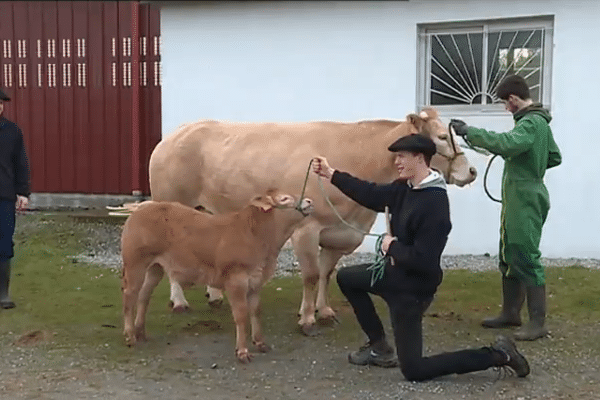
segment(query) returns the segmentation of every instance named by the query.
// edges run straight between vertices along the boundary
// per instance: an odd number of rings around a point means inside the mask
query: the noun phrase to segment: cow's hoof
[[[314,337],[318,335],[319,333],[319,329],[317,325],[315,324],[304,324],[299,326],[302,334],[309,337]]]
[[[214,300],[208,302],[208,303],[211,308],[216,308],[216,309],[220,308],[223,304],[223,299],[216,299]]]
[[[136,342],[134,338],[127,338],[129,337],[125,338],[125,343],[127,347],[134,347]]]
[[[258,343],[254,343],[258,351],[262,353],[266,353],[270,351],[271,349],[271,347],[267,344],[263,342],[256,342]]]
[[[185,305],[178,305],[176,306],[171,306],[171,312],[175,314],[179,314],[186,313],[190,312],[190,307]]]
[[[251,362],[252,356],[249,352],[248,349],[245,349],[241,350],[236,350],[236,356],[239,362],[246,364],[250,362]]]

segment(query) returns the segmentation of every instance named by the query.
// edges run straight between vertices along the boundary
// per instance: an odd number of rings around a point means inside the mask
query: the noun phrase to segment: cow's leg
[[[127,346],[134,346],[136,342],[136,337],[134,325],[134,317],[135,309],[141,287],[143,286],[145,276],[143,267],[134,266],[130,263],[125,263],[124,261],[122,280],[122,293],[124,334],[125,340]]]
[[[237,275],[231,275],[225,283],[225,289],[227,293],[233,316],[236,327],[236,348],[235,352],[236,356],[241,363],[246,363],[251,361],[251,355],[247,347],[246,333],[248,322],[248,282],[247,278]]]
[[[208,302],[211,307],[215,307],[216,308],[220,307],[223,303],[223,294],[221,290],[208,286],[206,288],[206,297],[208,298]]]
[[[329,305],[329,301],[328,290],[330,278],[334,270],[337,263],[344,253],[342,251],[325,248],[321,248],[319,256],[319,277],[317,290],[316,307],[318,319],[323,321],[332,322],[336,320],[336,316],[334,310]]]
[[[158,285],[164,274],[163,268],[158,264],[153,264],[146,272],[144,281],[138,296],[137,305],[137,312],[135,322],[135,332],[136,340],[141,341],[147,340],[145,329],[145,318],[151,295],[154,289]]]
[[[176,280],[169,278],[170,282],[170,298],[171,308],[173,313],[181,313],[186,312],[190,310],[189,304],[185,298],[183,290],[181,286]]]
[[[319,280],[318,253],[319,251],[319,233],[314,229],[303,229],[295,232],[292,236],[292,242],[296,256],[298,260],[302,275],[303,283],[303,297],[299,312],[300,318],[298,323],[303,333],[308,336],[315,336],[318,332],[315,316],[315,293],[316,285]]]
[[[268,352],[270,348],[265,342],[260,321],[261,312],[260,301],[259,289],[251,290],[248,294],[248,302],[250,310],[250,319],[252,334],[252,340],[253,344],[257,347],[258,351],[264,353]]]

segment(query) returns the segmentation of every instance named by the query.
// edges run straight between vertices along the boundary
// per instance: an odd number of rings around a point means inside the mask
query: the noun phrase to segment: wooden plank
[[[61,192],[62,188],[60,162],[62,157],[59,132],[60,132],[59,117],[58,111],[60,107],[60,100],[57,88],[59,80],[57,53],[57,36],[58,32],[57,21],[57,2],[42,2],[42,22],[43,28],[42,49],[44,64],[43,72],[46,76],[45,99],[44,106],[46,130],[45,162],[46,174],[46,181],[43,185],[43,191],[52,192]]]
[[[103,64],[105,71],[103,84],[104,88],[104,100],[103,111],[106,116],[104,137],[104,143],[107,149],[107,165],[103,179],[108,193],[125,193],[120,190],[120,172],[122,168],[119,139],[121,112],[122,107],[119,96],[122,79],[122,68],[120,64],[121,45],[118,27],[118,15],[119,9],[117,1],[104,2],[104,13],[102,39],[103,43]]]
[[[31,2],[29,6],[28,25],[28,36],[30,40],[29,57],[31,75],[29,81],[29,102],[30,110],[29,115],[31,120],[29,141],[26,143],[31,173],[31,190],[37,192],[47,191],[46,185],[48,178],[46,167],[47,159],[45,151],[49,131],[46,122],[46,110],[45,106],[47,77],[45,73],[43,29],[42,31],[43,11],[42,2]]]
[[[75,186],[79,192],[88,193],[92,192],[91,155],[92,151],[89,127],[90,120],[89,91],[88,36],[88,2],[73,2],[73,36],[74,40],[73,57],[74,71],[73,69],[74,101],[73,131],[75,151],[73,164],[75,172]]]
[[[120,158],[123,162],[120,169],[119,180],[119,188],[122,193],[131,193],[132,187],[132,165],[131,161],[132,149],[131,137],[132,127],[132,96],[131,79],[132,75],[129,73],[120,81],[119,99],[120,107],[119,111],[120,117],[120,123],[113,142],[115,144],[114,153],[116,158]],[[123,66],[128,66],[131,61],[131,53],[128,48],[133,48],[132,43],[127,41],[127,39],[131,40],[132,35],[131,24],[132,15],[130,2],[118,2],[119,14],[119,33],[118,35],[120,43],[120,68],[123,73]],[[125,53],[123,51],[123,38],[125,38],[128,44]]]
[[[89,192],[97,194],[107,193],[106,180],[106,168],[110,160],[107,156],[106,140],[107,128],[105,121],[115,117],[106,115],[105,110],[104,85],[103,46],[103,24],[110,22],[103,18],[103,2],[88,2],[89,17],[88,58],[88,80],[89,106],[90,110],[88,128],[91,148],[90,167],[91,183]]]
[[[75,184],[75,155],[76,151],[73,127],[74,115],[73,70],[73,29],[72,2],[57,2],[57,18],[58,24],[57,47],[56,51],[57,59],[57,89],[60,100],[59,116],[61,157],[60,161],[61,185],[61,192],[66,193],[78,191]]]

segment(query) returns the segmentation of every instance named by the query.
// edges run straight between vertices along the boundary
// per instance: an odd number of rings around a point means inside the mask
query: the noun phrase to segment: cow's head
[[[276,189],[269,189],[264,195],[258,196],[252,199],[251,204],[265,212],[268,212],[275,208],[280,209],[293,209],[295,208],[305,216],[311,213],[313,209],[313,203],[311,199],[307,198],[303,198],[299,205],[293,195],[283,193]]]
[[[409,114],[407,117],[407,122],[414,126],[414,132],[420,132],[427,135],[435,142],[437,149],[437,153],[432,157],[431,166],[442,173],[447,183],[456,185],[460,187],[464,186],[474,181],[477,175],[477,171],[475,167],[470,164],[464,153],[458,143],[458,138],[453,132],[449,131],[447,126],[440,121],[437,111],[432,108],[425,108],[418,114]]]

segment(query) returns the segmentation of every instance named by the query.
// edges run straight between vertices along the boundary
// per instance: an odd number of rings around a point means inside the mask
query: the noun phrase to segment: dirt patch
[[[189,328],[175,335],[153,337],[133,349],[119,348],[117,360],[103,355],[105,349],[49,348],[45,346],[19,346],[9,343],[3,345],[3,356],[0,362],[0,398],[5,399],[125,399],[132,400],[169,398],[174,399],[204,398],[209,399],[369,399],[435,400],[440,399],[510,399],[519,400],[596,399],[600,387],[599,356],[585,349],[585,343],[570,343],[568,328],[553,327],[553,336],[534,343],[519,344],[532,366],[532,374],[524,379],[505,375],[493,369],[464,375],[453,375],[422,383],[406,382],[399,370],[351,366],[346,359],[347,352],[353,349],[338,344],[335,331],[345,327],[322,328],[324,333],[311,339],[296,333],[267,337],[273,348],[268,354],[255,353],[252,363],[245,365],[238,363],[234,356],[234,335],[223,331],[215,321],[205,319],[189,322]],[[434,318],[426,317],[426,353],[454,350],[455,344],[448,345],[448,337],[453,338],[453,332],[436,329]],[[477,343],[476,338],[464,338],[464,348]],[[494,332],[484,331],[481,336],[493,338]],[[25,336],[35,338],[45,337],[41,332]],[[589,329],[596,333],[600,325]]]
[[[34,330],[21,335],[14,343],[15,346],[33,346],[37,345],[41,343],[48,343],[51,339],[53,335],[51,332],[43,330]]]

